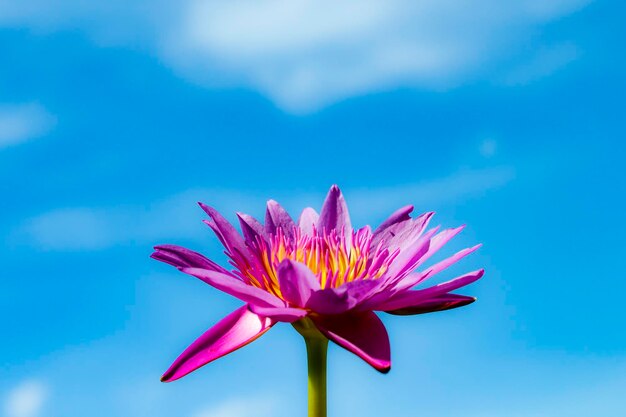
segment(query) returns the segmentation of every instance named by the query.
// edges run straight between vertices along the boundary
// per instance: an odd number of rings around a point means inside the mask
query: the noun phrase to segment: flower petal
[[[455,290],[459,288],[470,284],[481,278],[484,274],[484,268],[461,276],[446,282],[425,289],[409,291],[405,291],[392,296],[387,300],[380,303],[373,309],[378,310],[388,311],[406,308],[416,305],[420,302],[442,295]]]
[[[320,290],[320,284],[318,279],[306,265],[289,259],[286,259],[280,263],[277,271],[280,290],[285,300],[294,305],[300,307],[304,307],[311,296],[315,291]]]
[[[464,257],[475,251],[483,245],[479,244],[473,247],[464,249],[458,252],[452,256],[432,266],[421,272],[410,274],[404,278],[397,284],[396,289],[398,291],[402,291],[410,288],[422,282],[452,265]]]
[[[429,223],[435,212],[427,212],[414,219],[410,218],[402,222],[398,222],[387,227],[381,230],[377,229],[372,238],[372,247],[377,247],[382,241],[383,247],[392,251],[399,249],[403,251],[412,246],[419,240]]]
[[[206,269],[228,274],[228,271],[214,262],[197,252],[175,245],[171,245],[159,245],[154,247],[155,251],[151,256],[152,258],[169,264],[178,268],[190,267]]]
[[[261,316],[270,318],[277,321],[291,323],[296,321],[306,316],[308,313],[307,311],[299,308],[283,307],[280,308],[276,307],[262,307],[254,305],[250,305],[250,310],[257,314]]]
[[[319,314],[328,315],[334,315],[344,313],[356,305],[356,301],[350,297],[346,291],[339,291],[334,288],[325,288],[314,292],[306,303],[306,308],[310,309]]]
[[[427,232],[410,246],[404,248],[393,262],[385,276],[389,278],[389,285],[394,284],[405,275],[416,268],[426,254],[430,252],[431,238],[438,230],[438,228],[433,228]]]
[[[420,259],[416,267],[420,265],[428,259],[435,253],[440,249],[450,240],[464,229],[465,225],[455,228],[447,229],[442,231],[433,237],[430,242],[430,246],[428,252],[422,257]]]
[[[236,213],[239,220],[243,235],[246,241],[247,242],[252,243],[256,242],[257,236],[265,237],[266,233],[264,228],[262,224],[252,216],[242,213]]]
[[[227,316],[203,334],[186,349],[174,362],[161,378],[162,382],[171,382],[184,376],[204,365],[250,343],[267,331],[275,322],[268,318],[262,317],[250,311],[246,304]]]
[[[346,283],[336,288],[326,288],[314,292],[306,303],[306,307],[319,314],[328,315],[335,315],[347,312],[356,306],[363,300],[367,298],[374,290],[380,286],[380,280],[359,280]]]
[[[277,233],[277,229],[280,228],[286,237],[292,240],[295,227],[294,221],[288,213],[280,204],[273,200],[269,200],[267,203],[267,207],[265,221],[265,229],[267,233],[275,235]]]
[[[374,312],[369,311],[358,314],[348,314],[336,316],[311,316],[317,328],[329,339],[360,357],[377,370],[384,373],[388,372],[391,366],[389,341],[387,332],[383,324]]]
[[[446,310],[457,308],[473,303],[477,298],[453,294],[445,294],[433,298],[421,301],[414,305],[390,311],[386,311],[387,313],[395,315],[413,315]]]
[[[264,290],[245,283],[234,276],[199,268],[181,268],[181,271],[188,274],[196,277],[219,290],[231,295],[245,302],[265,307],[284,307],[285,303],[277,297]]]
[[[319,218],[319,214],[311,207],[306,207],[302,212],[299,218],[298,222],[298,226],[304,234],[309,235],[309,236],[313,235],[313,230],[318,222]]]
[[[454,264],[464,257],[472,253],[478,249],[483,245],[479,244],[469,248],[464,249],[456,253],[450,257],[443,260],[433,265],[425,270],[424,273],[427,273],[431,276],[438,273]]]
[[[344,230],[348,237],[352,230],[348,209],[344,198],[340,190],[337,185],[333,185],[330,189],[324,202],[317,225],[318,230],[329,232],[333,230],[340,232]]]
[[[218,211],[213,208],[202,203],[198,203],[203,210],[210,216],[214,223],[206,222],[213,229],[220,240],[232,256],[236,256],[238,254],[241,256],[245,256],[248,252],[243,237],[238,232],[233,225],[228,222]]]
[[[413,205],[407,205],[397,210],[388,218],[375,229],[373,233],[374,237],[379,234],[384,232],[388,228],[398,223],[401,223],[411,219],[410,214],[413,211],[414,207]]]

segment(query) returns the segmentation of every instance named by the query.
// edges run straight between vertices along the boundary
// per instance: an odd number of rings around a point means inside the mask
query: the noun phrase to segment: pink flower
[[[357,355],[381,372],[387,372],[391,367],[389,341],[385,327],[374,311],[381,311],[398,315],[411,315],[451,309],[472,303],[476,298],[450,293],[481,278],[483,269],[468,273],[446,282],[423,289],[411,289],[477,249],[480,245],[465,249],[442,261],[420,271],[415,271],[448,241],[461,231],[463,227],[439,231],[438,227],[427,230],[432,211],[411,219],[412,206],[403,207],[394,213],[373,232],[369,226],[353,230],[346,204],[338,186],[332,186],[319,215],[311,208],[305,208],[296,223],[277,202],[269,200],[264,225],[250,216],[238,213],[242,235],[213,208],[200,204],[211,219],[204,221],[215,233],[223,245],[234,269],[230,271],[194,251],[172,245],[157,246],[151,257],[172,265],[218,289],[240,299],[247,304],[228,315],[189,346],[163,375],[162,380],[168,382],[182,377],[200,367],[251,342],[266,332],[278,321],[293,323],[306,318],[327,338]]]

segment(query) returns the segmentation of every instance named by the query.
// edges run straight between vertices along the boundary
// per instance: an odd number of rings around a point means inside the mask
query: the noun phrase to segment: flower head
[[[389,341],[384,325],[373,311],[381,311],[398,315],[418,314],[460,307],[473,302],[475,298],[449,293],[479,279],[484,273],[481,269],[433,286],[417,290],[413,288],[477,249],[480,245],[465,249],[444,260],[419,271],[420,266],[453,237],[461,231],[462,227],[439,231],[438,227],[427,229],[433,212],[411,218],[412,206],[406,206],[396,211],[373,232],[369,226],[356,230],[352,228],[346,203],[338,187],[332,186],[319,215],[311,208],[305,208],[296,223],[276,201],[268,201],[264,225],[249,215],[238,213],[241,234],[213,208],[200,204],[211,219],[204,221],[215,233],[225,248],[232,270],[228,270],[196,252],[173,245],[157,246],[151,257],[170,264],[218,289],[238,298],[246,303],[212,327],[184,351],[163,376],[162,381],[172,381],[255,340],[277,322],[310,321],[324,336],[357,355],[381,372],[387,372],[391,366]]]

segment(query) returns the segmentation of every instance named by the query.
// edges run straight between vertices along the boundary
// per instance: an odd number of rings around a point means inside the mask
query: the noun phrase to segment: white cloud
[[[488,138],[483,140],[480,144],[479,149],[480,154],[485,157],[488,158],[492,157],[496,154],[497,150],[497,141],[491,138]]]
[[[117,223],[110,217],[116,217],[112,212],[107,213],[103,210],[93,210],[85,208],[70,208],[57,210],[50,212],[30,220],[26,228],[27,231],[35,241],[36,245],[44,249],[61,250],[83,249],[88,250],[103,248],[113,243],[120,233],[125,233],[125,228],[116,230],[115,226],[124,226]],[[128,219],[132,226],[132,219]]]
[[[147,206],[92,207],[64,208],[45,213],[28,220],[14,232],[13,238],[22,244],[25,240],[29,244],[44,250],[68,251],[99,250],[118,244],[138,243],[143,244],[155,244],[170,239],[202,239],[210,231],[199,222],[204,217],[196,202],[201,201],[212,204],[233,221],[236,210],[260,216],[264,211],[265,201],[270,197],[275,198],[289,210],[295,218],[307,204],[320,208],[325,193],[272,193],[268,195],[257,192],[197,189],[188,191],[164,199]],[[427,211],[438,205],[454,202],[480,195],[504,185],[514,178],[515,172],[509,166],[489,169],[460,172],[447,177],[415,184],[379,188],[357,189],[344,189],[355,224],[364,224],[381,217],[406,204],[414,203],[418,210]]]
[[[409,204],[415,204],[417,212],[423,212],[451,203],[455,204],[470,198],[483,195],[489,191],[502,187],[515,178],[515,170],[509,166],[488,169],[460,172],[443,178],[412,184],[374,189],[359,189],[346,192],[346,199],[349,205],[351,214],[356,220],[362,219],[366,216],[370,218],[387,214],[400,207]]]
[[[30,219],[15,233],[14,238],[21,243],[25,238],[33,245],[43,250],[62,251],[100,250],[117,244],[157,240],[161,237],[170,235],[186,237],[197,236],[202,229],[198,221],[201,217],[199,212],[192,210],[196,207],[194,200],[177,196],[151,209],[147,207],[105,207],[99,208],[77,207],[63,208],[48,212]],[[170,206],[183,199],[187,201],[189,207],[180,210]],[[190,227],[189,219],[193,219],[194,227]],[[186,215],[190,212],[194,213],[190,216]]]
[[[277,0],[218,2],[209,0],[191,0],[184,21],[170,36],[165,51],[171,62],[186,75],[201,82],[211,84],[224,77],[216,72],[216,65],[234,81],[250,84],[268,95],[281,106],[292,111],[308,111],[338,100],[367,92],[404,86],[432,89],[451,88],[469,79],[479,78],[539,26],[582,7],[586,2],[577,0],[502,2],[491,0],[478,0],[462,3],[450,0],[430,0],[417,3],[405,0],[392,0],[385,2],[350,0],[338,4],[332,1],[296,0],[287,5]]]
[[[6,397],[4,407],[6,417],[37,417],[41,411],[48,394],[48,389],[46,385],[39,381],[33,380],[23,382],[11,390]]]
[[[579,52],[575,45],[568,43],[546,48],[539,49],[529,60],[514,68],[506,75],[503,81],[507,85],[524,85],[541,78],[546,77],[565,67],[568,64],[572,62],[579,56]]]
[[[0,105],[0,149],[6,147],[25,142],[45,134],[53,127],[56,122],[55,117],[51,115],[42,107],[34,102],[29,104],[11,105]]]
[[[98,3],[69,0],[54,3],[44,0],[5,0],[0,8],[0,25],[27,26],[42,30],[82,27],[98,42],[136,45],[142,43],[185,77],[210,87],[247,86],[266,94],[280,106],[294,112],[306,112],[355,95],[401,87],[436,89],[452,88],[469,80],[499,78],[500,63],[509,62],[509,70],[520,65],[516,52],[528,45],[543,25],[583,8],[591,0],[523,0],[512,2],[493,0],[475,0],[464,2],[449,0],[391,0],[387,1],[349,0],[338,3],[330,0],[294,0],[286,3],[276,0],[186,0],[176,3],[163,1],[126,3],[119,0]],[[563,65],[569,61],[553,51],[552,58],[538,57],[527,63],[534,78],[551,71],[551,67]],[[532,63],[539,58],[544,64]]]
[[[243,397],[241,398],[235,398],[225,401],[220,404],[206,407],[193,414],[192,417],[272,417],[276,415],[277,407],[276,401],[265,398],[251,398]]]
[[[27,242],[43,250],[64,251],[99,250],[118,244],[138,243],[143,244],[161,243],[161,239],[176,238],[199,239],[212,232],[200,222],[205,217],[196,203],[200,201],[213,203],[232,218],[235,211],[263,209],[265,202],[265,197],[251,193],[223,190],[210,190],[194,189],[158,200],[148,205],[137,205],[102,207],[73,207],[56,209],[27,220],[12,236],[15,242],[22,243]]]

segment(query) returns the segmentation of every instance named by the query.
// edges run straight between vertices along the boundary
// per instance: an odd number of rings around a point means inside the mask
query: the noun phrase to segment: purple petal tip
[[[379,371],[380,373],[385,374],[389,373],[389,372],[391,368],[391,364],[389,364],[382,367],[376,367],[375,369]]]
[[[213,217],[213,213],[217,212],[216,211],[214,208],[204,203],[200,202],[197,203],[204,212],[210,216]]]

